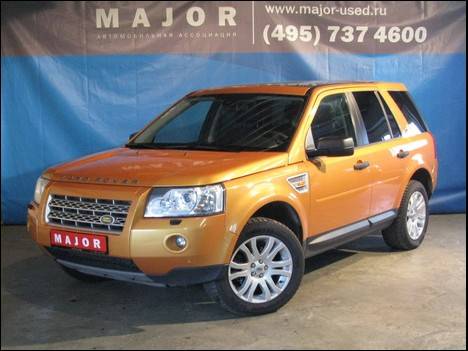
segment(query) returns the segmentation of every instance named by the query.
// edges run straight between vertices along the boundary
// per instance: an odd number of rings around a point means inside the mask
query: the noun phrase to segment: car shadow
[[[342,266],[346,266],[357,260],[361,259],[367,255],[384,254],[388,254],[393,253],[392,249],[387,246],[383,240],[381,233],[371,234],[344,245],[337,248],[306,259],[305,266],[305,274],[308,279],[308,275],[326,268],[327,272],[322,272],[326,275],[329,269],[332,271],[340,270]]]
[[[113,281],[107,281],[96,284],[82,283],[69,277],[48,257],[42,253],[34,256],[7,264],[2,267],[2,347],[12,347],[69,341],[93,337],[127,335],[142,332],[146,325],[190,323],[236,319],[238,317],[224,310],[207,296],[201,286],[164,289]],[[338,249],[329,251],[306,260],[306,285],[315,279],[310,276],[327,274],[337,271],[359,259],[358,253],[382,253],[387,252],[380,236],[370,236]],[[16,329],[19,325],[24,325],[20,336]]]

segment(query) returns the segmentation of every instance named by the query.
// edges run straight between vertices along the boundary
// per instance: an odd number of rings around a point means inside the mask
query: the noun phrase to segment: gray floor
[[[369,236],[345,247],[308,260],[302,286],[292,301],[277,313],[255,318],[237,318],[224,311],[207,299],[200,287],[181,289],[159,289],[116,282],[107,282],[96,285],[87,285],[70,279],[48,258],[44,256],[28,237],[23,226],[4,226],[1,230],[1,279],[2,283],[1,348],[238,348],[253,349],[276,348],[352,348],[447,349],[466,348],[466,220],[464,215],[432,216],[427,238],[419,249],[411,252],[390,252],[379,235]]]

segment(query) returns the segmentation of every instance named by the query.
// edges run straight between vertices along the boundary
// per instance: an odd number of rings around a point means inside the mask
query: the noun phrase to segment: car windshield
[[[230,151],[286,151],[297,127],[304,104],[304,97],[275,95],[266,95],[250,94],[246,95],[232,94],[186,98],[177,103],[158,118],[130,143],[125,146],[132,148],[157,148]]]

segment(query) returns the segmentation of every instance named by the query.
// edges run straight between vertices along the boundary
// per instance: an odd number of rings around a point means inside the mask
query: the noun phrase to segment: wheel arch
[[[243,208],[243,214],[242,219],[236,218],[233,223],[228,220],[227,224],[228,228],[236,228],[237,235],[240,235],[251,218],[258,217],[263,217],[275,220],[287,226],[296,235],[302,245],[302,243],[306,236],[307,224],[305,209],[300,206],[300,203],[296,206],[290,198],[286,196],[279,196],[279,193],[274,196],[262,199],[263,201],[254,204],[248,209]]]
[[[302,244],[304,237],[304,232],[302,223],[298,213],[292,205],[286,202],[282,201],[273,201],[266,204],[259,208],[251,215],[249,219],[255,217],[263,217],[275,220],[283,224],[289,228],[297,237]]]
[[[398,196],[395,200],[394,208],[400,208],[402,200],[403,200],[403,196],[409,183],[414,180],[421,182],[427,191],[428,197],[430,199],[433,193],[434,187],[433,179],[430,171],[426,168],[420,165],[419,165],[406,173],[406,178],[402,179],[401,188]]]
[[[430,199],[433,193],[433,182],[431,174],[427,169],[423,168],[419,168],[414,172],[413,173],[409,180],[409,181],[414,180],[418,181],[423,184],[429,197]]]

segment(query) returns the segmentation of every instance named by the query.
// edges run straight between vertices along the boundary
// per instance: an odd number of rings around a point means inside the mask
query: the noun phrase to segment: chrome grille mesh
[[[122,232],[131,202],[129,201],[100,199],[51,194],[47,206],[46,218],[47,222],[62,226],[93,229],[101,231],[116,232]],[[100,220],[102,216],[110,216],[114,219],[112,223],[104,223]]]

